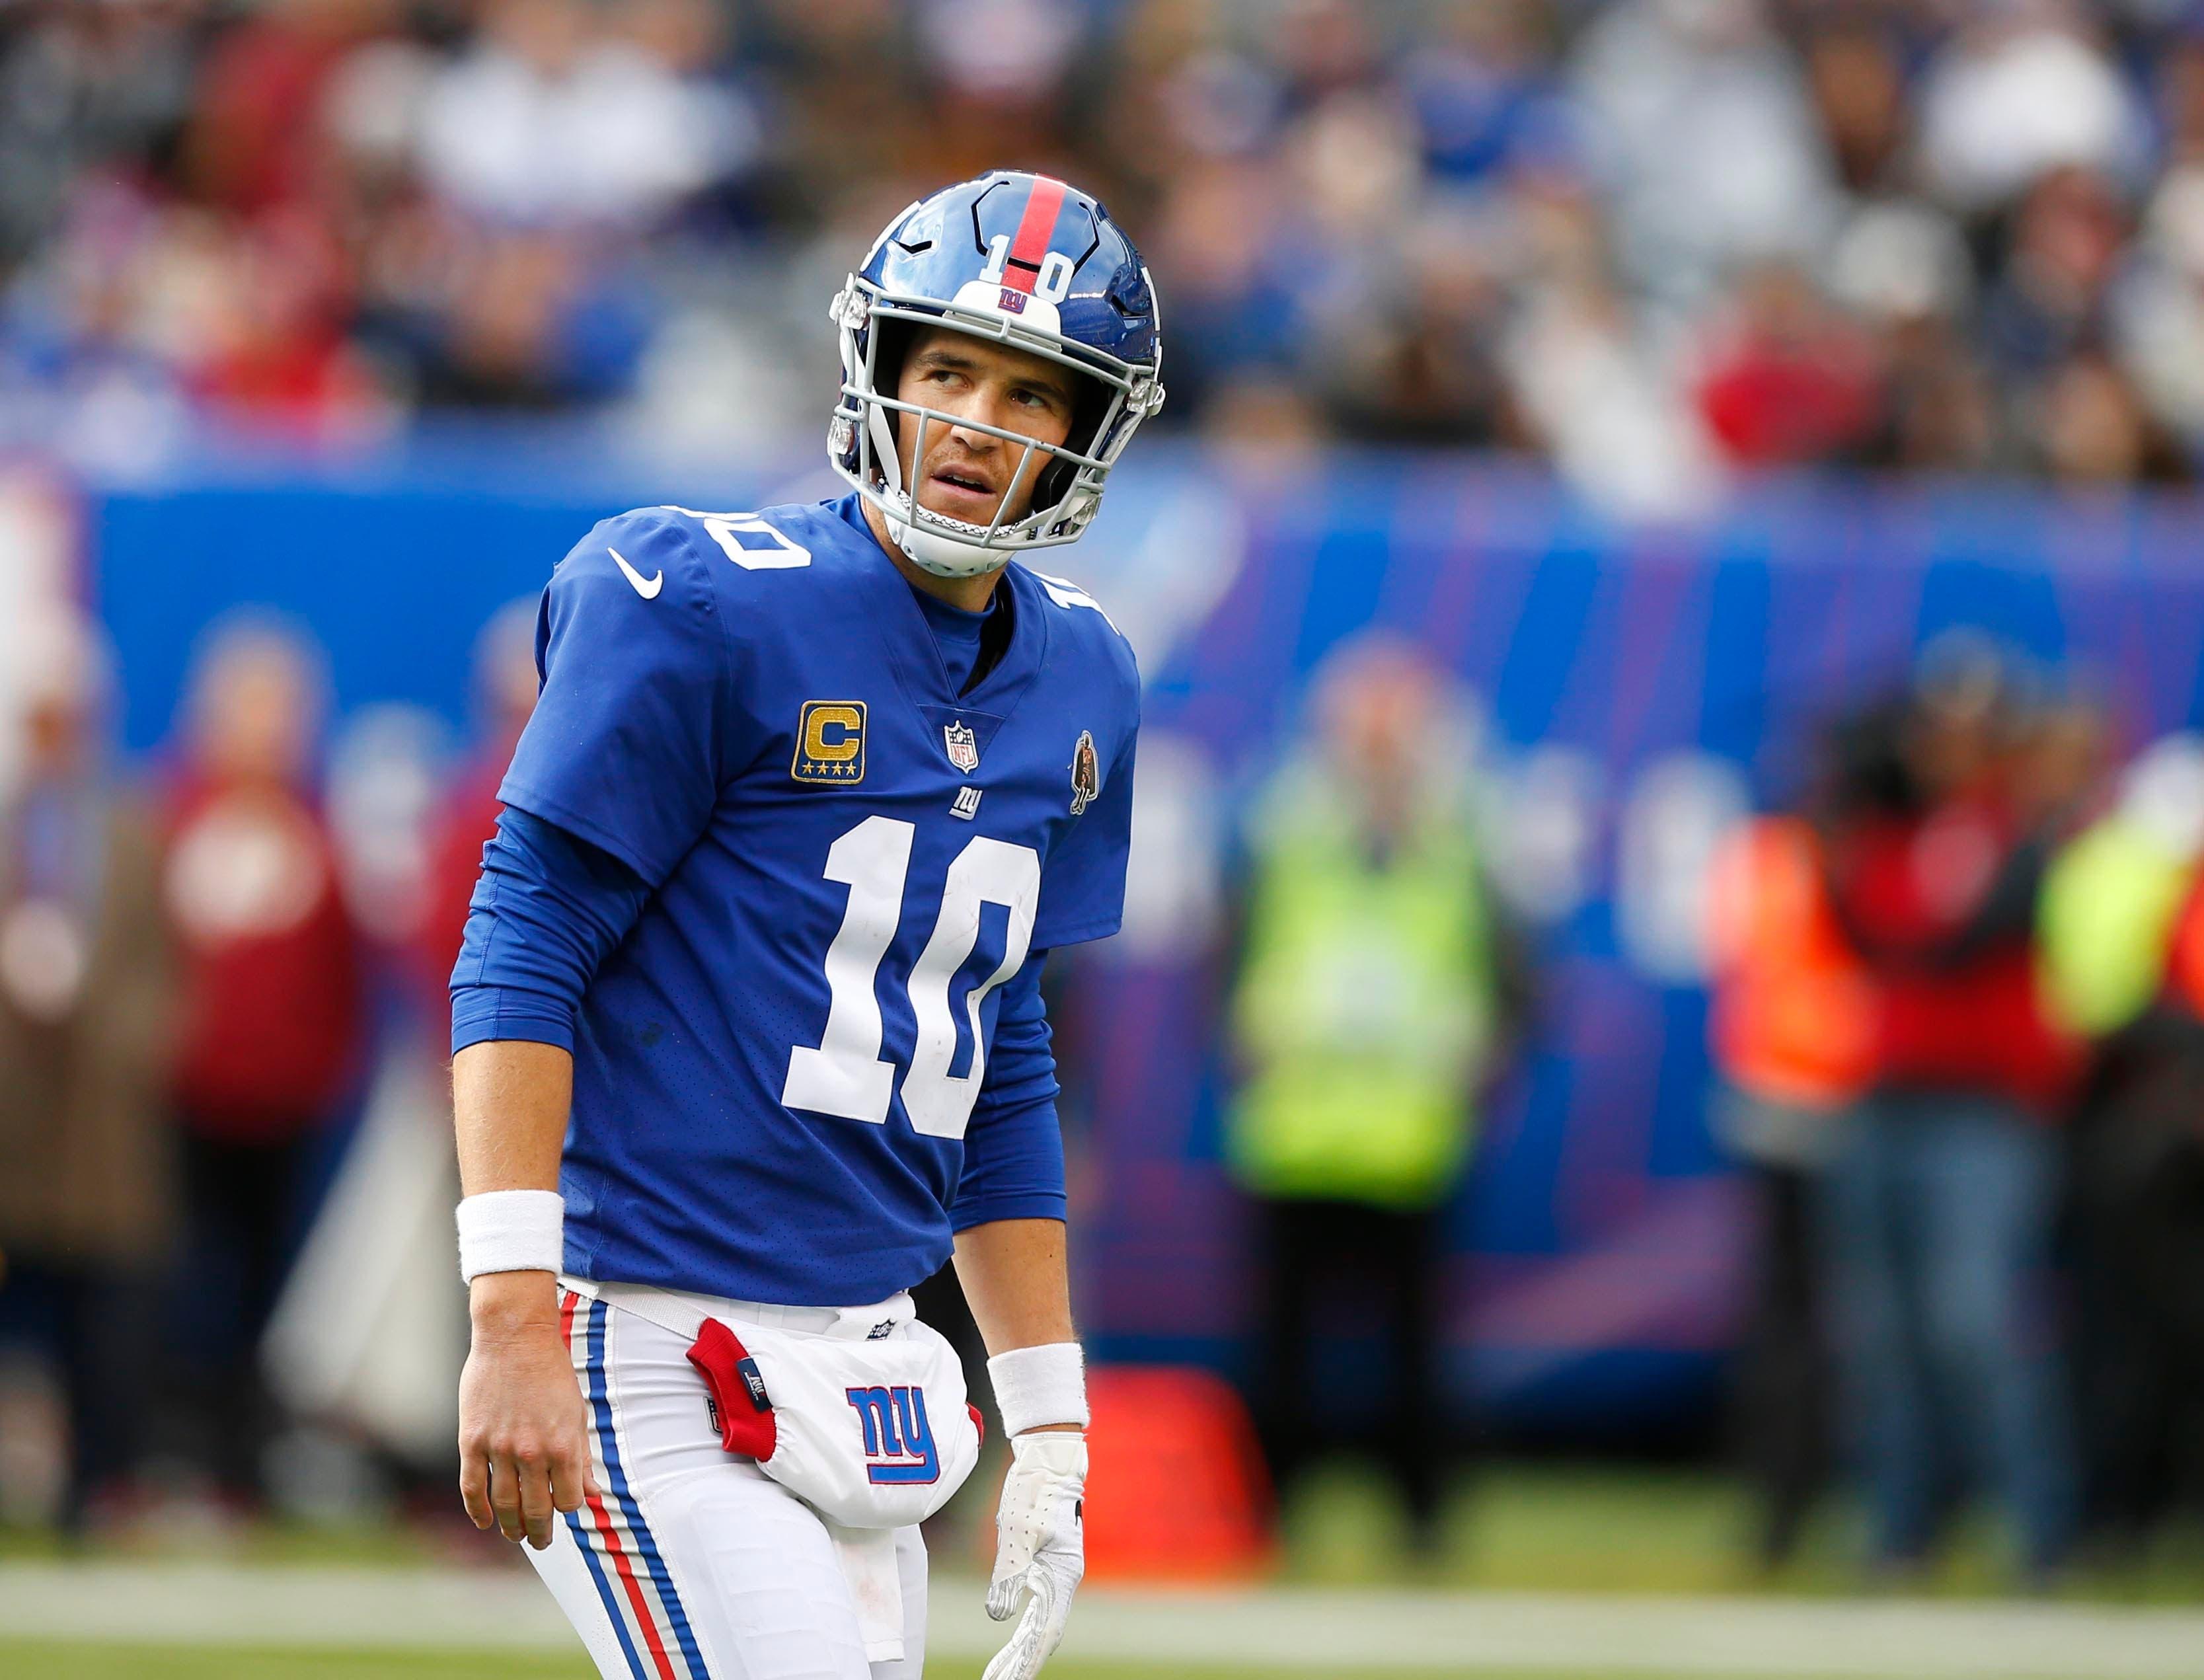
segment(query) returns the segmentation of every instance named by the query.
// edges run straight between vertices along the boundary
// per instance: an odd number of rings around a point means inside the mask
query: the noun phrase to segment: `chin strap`
[[[911,497],[898,489],[887,496],[895,509],[886,515],[890,536],[911,563],[934,575],[957,578],[977,576],[999,569],[1011,557],[1006,549],[986,548],[979,539],[986,529],[938,513],[927,513],[923,522],[913,516]],[[974,541],[964,541],[932,528],[931,525],[954,525],[974,532]]]

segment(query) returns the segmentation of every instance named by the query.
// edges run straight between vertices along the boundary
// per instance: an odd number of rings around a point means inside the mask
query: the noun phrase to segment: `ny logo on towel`
[[[861,1420],[869,1481],[875,1485],[917,1485],[935,1483],[940,1474],[939,1456],[927,1416],[922,1387],[916,1386],[849,1387],[845,1397]]]

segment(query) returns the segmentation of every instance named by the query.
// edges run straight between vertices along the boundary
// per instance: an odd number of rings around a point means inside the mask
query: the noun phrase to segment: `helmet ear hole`
[[[1082,376],[1076,379],[1074,416],[1063,447],[1081,454],[1090,454],[1110,407],[1111,391],[1099,380]],[[1037,478],[1032,507],[1039,510],[1055,506],[1068,492],[1078,469],[1075,464],[1060,457],[1054,457]]]
[[[871,389],[874,395],[893,398],[899,389],[901,371],[916,335],[916,326],[906,321],[874,318],[871,329],[877,335],[877,348],[873,359]],[[894,449],[893,460],[875,462],[877,470],[892,486],[901,484],[900,460],[904,415],[895,410],[874,407],[872,413],[875,450],[889,446]]]
[[[903,319],[875,319],[871,329],[879,336],[878,350],[874,359],[873,389],[875,394],[894,397],[899,386],[901,372],[918,330],[914,324]]]

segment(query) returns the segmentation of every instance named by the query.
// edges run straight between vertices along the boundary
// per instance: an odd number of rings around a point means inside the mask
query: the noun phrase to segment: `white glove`
[[[1008,1642],[987,1665],[981,1680],[1034,1680],[1063,1638],[1073,1596],[1084,1577],[1083,1493],[1089,1457],[1084,1436],[1065,1432],[1033,1432],[1012,1437],[1014,1462],[1003,1491],[998,1517],[998,1550],[986,1602],[989,1616],[998,1622],[1009,1619],[1023,1597],[1025,1608]]]

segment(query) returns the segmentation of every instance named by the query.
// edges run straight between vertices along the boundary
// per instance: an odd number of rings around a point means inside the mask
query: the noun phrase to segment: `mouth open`
[[[927,478],[922,504],[929,510],[962,522],[982,525],[991,523],[1001,502],[1001,492],[981,472],[963,466],[936,468]]]

